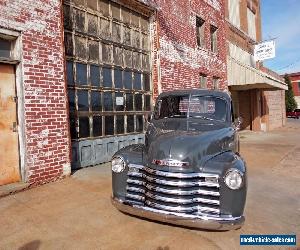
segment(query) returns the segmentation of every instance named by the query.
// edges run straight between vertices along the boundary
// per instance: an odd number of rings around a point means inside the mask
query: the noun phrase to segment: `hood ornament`
[[[177,167],[188,167],[189,165],[189,163],[187,162],[185,162],[173,159],[166,159],[158,160],[154,159],[152,162],[153,164],[162,166]]]

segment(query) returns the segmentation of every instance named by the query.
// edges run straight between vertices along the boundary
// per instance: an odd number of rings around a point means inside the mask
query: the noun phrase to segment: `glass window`
[[[79,137],[81,138],[85,138],[90,136],[90,131],[89,118],[87,117],[80,117],[79,120]]]
[[[78,111],[89,111],[88,95],[88,91],[84,90],[79,90],[77,91],[78,101]]]
[[[135,94],[135,110],[137,111],[141,111],[143,110],[142,99],[142,94]]]
[[[75,111],[75,104],[76,106],[75,101],[75,90],[71,89],[69,89],[68,93],[69,107],[70,111]]]
[[[117,68],[115,69],[114,70],[114,80],[115,88],[123,88],[122,75],[122,70],[121,70]]]
[[[76,119],[75,117],[71,115],[70,118],[70,129],[71,139],[77,139],[77,133],[76,126],[77,128],[76,123]]]
[[[102,111],[101,95],[101,94],[102,93],[93,91],[92,93],[91,91],[91,103],[92,111]]]
[[[87,66],[86,64],[76,63],[76,80],[77,84],[82,85],[87,85]]]
[[[229,20],[231,23],[239,28],[240,28],[240,0],[229,0],[228,2],[228,6]]]
[[[8,41],[0,38],[0,57],[9,58],[11,57],[11,41]]]
[[[217,77],[213,77],[213,88],[215,89],[219,89],[219,78]]]
[[[132,89],[132,72],[130,71],[124,71],[124,87],[127,89]]]
[[[205,21],[199,17],[196,17],[196,29],[197,41],[197,45],[200,47],[205,47]]]
[[[145,91],[150,91],[150,75],[148,74],[143,74],[143,87]]]
[[[113,135],[114,133],[114,116],[105,116],[105,135]]]
[[[67,72],[67,84],[70,85],[74,85],[74,81],[73,70],[73,62],[69,61],[67,61],[66,66],[67,70],[66,68]]]
[[[143,120],[143,115],[137,115],[136,118],[136,131],[139,132],[143,132],[143,124],[144,118]]]
[[[102,136],[102,117],[100,116],[94,116],[93,119],[93,135],[94,137],[101,136]]]
[[[217,52],[217,30],[218,28],[212,25],[210,27],[210,31],[211,47],[211,51],[213,52]]]
[[[119,92],[115,92],[115,106],[116,111],[124,111],[124,106],[125,102],[124,101],[124,97],[123,93]]]
[[[119,115],[117,116],[116,117],[116,122],[117,130],[117,134],[123,134],[124,132],[124,117],[123,115]]]
[[[189,117],[202,119],[205,120],[220,120],[225,121],[226,117],[226,113],[227,107],[226,101],[222,99],[217,97],[207,96],[192,96],[189,101],[189,96],[184,95],[182,96],[170,96],[164,97],[159,100],[156,108],[155,119],[168,118],[186,118],[189,113]]]
[[[133,94],[129,93],[126,93],[126,111],[133,111]]]
[[[251,9],[247,8],[247,15],[248,29],[248,33],[250,37],[256,41],[256,16],[255,14]]]
[[[149,95],[145,95],[145,100],[144,98],[145,104],[145,111],[151,111],[151,96]]]
[[[91,85],[94,86],[100,86],[100,73],[99,66],[93,65],[91,65],[90,68],[90,77]]]
[[[112,93],[110,92],[104,92],[103,94],[104,98],[103,96],[104,102],[104,111],[113,111],[113,104]]]
[[[141,82],[141,73],[134,73],[134,77],[133,88],[138,90],[142,89]]]
[[[134,132],[134,115],[127,115],[127,133],[131,133]]]
[[[204,74],[200,74],[200,88],[207,88],[207,76]]]
[[[107,68],[105,66],[102,70],[103,80],[103,86],[106,87],[112,88],[112,72],[111,68]]]

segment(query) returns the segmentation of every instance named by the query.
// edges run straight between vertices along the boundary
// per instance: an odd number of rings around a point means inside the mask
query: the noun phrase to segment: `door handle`
[[[13,132],[17,132],[17,122],[13,122],[12,129]]]

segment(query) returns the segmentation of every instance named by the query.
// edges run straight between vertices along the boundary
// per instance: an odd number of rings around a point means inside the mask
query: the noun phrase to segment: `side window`
[[[212,25],[210,27],[210,31],[211,47],[211,51],[217,53],[217,32],[218,28]]]
[[[196,17],[196,26],[197,42],[197,46],[200,47],[205,47],[205,22],[202,18],[198,17]]]

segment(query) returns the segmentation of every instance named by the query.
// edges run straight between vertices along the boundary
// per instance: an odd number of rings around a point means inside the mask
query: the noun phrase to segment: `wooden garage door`
[[[67,60],[66,64],[69,101],[71,136],[74,148],[77,148],[77,154],[73,151],[74,161],[80,161],[80,166],[92,165],[109,160],[111,155],[121,147],[138,142],[133,136],[144,134],[144,115],[151,110],[152,91],[151,93],[149,22],[149,18],[143,14],[134,10],[128,6],[105,0],[74,0],[64,2],[65,51]],[[136,1],[126,1],[132,3]]]
[[[17,128],[16,105],[14,98],[16,94],[15,91],[15,76],[14,65],[0,64],[0,185],[16,182],[20,180],[19,167],[18,139]]]

